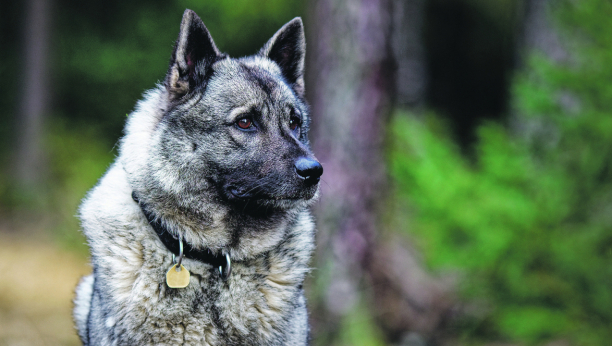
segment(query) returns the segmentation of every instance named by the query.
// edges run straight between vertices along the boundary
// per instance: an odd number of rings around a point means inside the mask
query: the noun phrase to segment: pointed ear
[[[277,63],[286,79],[293,87],[296,92],[303,97],[304,93],[304,72],[305,50],[305,38],[303,24],[301,18],[297,17],[286,24],[279,30],[274,35],[264,46],[259,53]]]
[[[199,82],[203,82],[208,70],[216,60],[224,56],[217,48],[209,32],[200,18],[191,10],[187,9],[184,13],[181,24],[179,36],[176,42],[170,62],[169,70],[166,79],[166,86],[172,98],[178,98],[186,94]]]

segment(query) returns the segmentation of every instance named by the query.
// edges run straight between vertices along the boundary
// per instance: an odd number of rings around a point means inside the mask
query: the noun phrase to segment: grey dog
[[[302,284],[309,270],[308,264],[314,245],[315,228],[309,207],[318,196],[322,167],[311,152],[307,136],[310,121],[308,107],[304,99],[304,71],[305,39],[301,18],[296,18],[284,25],[256,55],[233,59],[218,50],[202,21],[193,11],[186,10],[164,83],[147,92],[128,118],[117,159],[80,206],[80,219],[91,250],[92,274],[83,278],[77,287],[74,314],[79,336],[86,345],[307,345],[309,338],[306,304]],[[182,287],[172,286],[170,275],[189,274],[188,283]]]

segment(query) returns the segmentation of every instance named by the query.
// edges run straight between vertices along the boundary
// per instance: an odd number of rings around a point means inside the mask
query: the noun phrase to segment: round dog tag
[[[166,280],[168,287],[173,288],[183,288],[189,285],[190,279],[190,272],[181,264],[177,272],[177,264],[174,264],[168,271],[166,275]]]

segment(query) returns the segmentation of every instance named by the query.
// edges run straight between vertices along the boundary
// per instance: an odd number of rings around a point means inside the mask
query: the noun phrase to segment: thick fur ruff
[[[309,270],[308,264],[314,245],[314,223],[308,207],[318,196],[318,178],[296,176],[295,160],[304,157],[318,165],[310,151],[307,136],[309,119],[307,106],[303,98],[303,74],[304,42],[301,20],[295,19],[279,30],[257,55],[234,60],[219,52],[201,20],[189,9],[185,13],[165,83],[148,92],[129,117],[117,160],[85,199],[80,209],[82,228],[91,249],[92,274],[82,279],[76,290],[74,316],[79,335],[85,345],[306,345],[308,341],[307,311],[302,284]],[[163,244],[132,197],[132,192],[136,193],[172,234],[180,235],[193,247],[229,254],[232,259],[232,273],[225,282],[210,264],[184,258],[183,265],[191,272],[191,281],[186,288],[169,288],[165,281],[166,272],[173,264],[173,255]],[[237,120],[248,118],[257,125],[246,129],[237,128]]]

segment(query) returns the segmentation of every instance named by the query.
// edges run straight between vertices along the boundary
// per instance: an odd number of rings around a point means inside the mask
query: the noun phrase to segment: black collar
[[[220,275],[223,280],[227,280],[230,274],[231,268],[231,263],[228,255],[215,255],[208,249],[197,249],[193,247],[188,243],[184,242],[183,247],[183,255],[188,258],[212,265]],[[137,203],[151,226],[161,241],[174,255],[179,256],[180,252],[179,240],[171,233],[164,226],[159,218],[156,218],[152,211],[148,208],[146,204],[140,201],[135,192],[132,192],[132,198]]]

